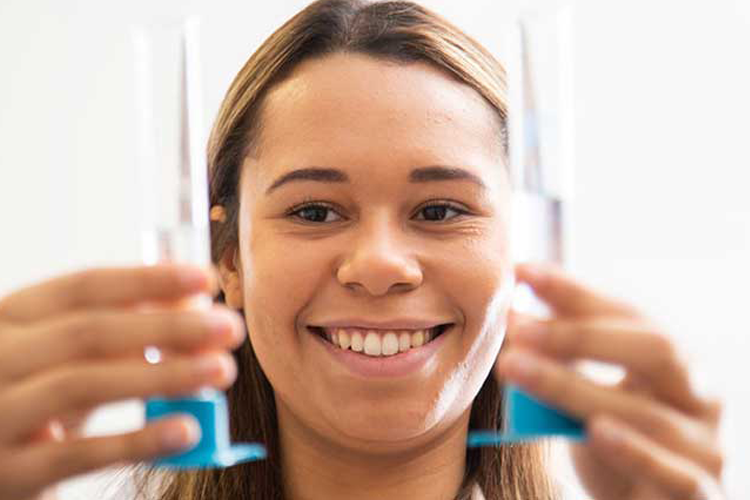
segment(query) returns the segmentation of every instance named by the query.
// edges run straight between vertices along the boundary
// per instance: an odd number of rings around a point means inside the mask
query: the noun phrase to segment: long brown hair
[[[309,5],[272,34],[249,59],[233,81],[220,108],[209,142],[210,204],[224,206],[226,218],[222,221],[211,221],[212,259],[215,264],[228,252],[233,252],[238,243],[239,177],[241,164],[247,155],[256,155],[262,128],[261,114],[264,97],[271,87],[280,82],[303,60],[338,52],[351,52],[403,63],[426,62],[475,89],[496,112],[500,141],[507,156],[507,96],[505,70],[481,45],[439,16],[412,2],[392,1],[372,3],[365,0],[320,0]],[[230,408],[232,440],[237,441],[261,441],[268,449],[268,459],[225,469],[158,474],[150,469],[140,478],[141,492],[149,490],[160,500],[234,500],[247,499],[284,500],[276,411],[273,390],[262,370],[250,342],[246,341],[235,353],[240,376],[227,393]],[[477,483],[488,500],[548,500],[555,496],[545,468],[545,450],[540,444],[521,444],[496,448],[467,449],[464,482],[456,498],[470,500],[473,485]],[[490,374],[472,404],[469,427],[479,429],[499,429],[502,423],[502,390]],[[224,302],[221,294],[216,301]]]

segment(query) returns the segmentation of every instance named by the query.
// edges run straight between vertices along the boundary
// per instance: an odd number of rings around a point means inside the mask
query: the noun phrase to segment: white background
[[[573,14],[577,161],[570,269],[582,279],[639,305],[668,328],[691,358],[699,384],[723,396],[728,406],[722,434],[729,458],[725,478],[732,499],[750,496],[750,476],[742,474],[750,442],[750,424],[748,287],[750,283],[750,172],[750,63],[750,4],[747,0],[655,1],[582,0],[575,3]],[[233,76],[259,43],[306,2],[296,1],[149,2],[0,0],[0,191],[1,251],[0,294],[62,272],[90,266],[135,263],[139,258],[135,211],[133,79],[129,25],[159,12],[179,10],[201,14],[207,129]],[[496,44],[497,25],[505,20],[495,1],[433,1],[424,1],[491,48]],[[95,431],[110,431],[132,425],[138,414],[128,405],[100,414],[91,425]],[[93,498],[90,479],[71,482],[64,489],[64,499]]]

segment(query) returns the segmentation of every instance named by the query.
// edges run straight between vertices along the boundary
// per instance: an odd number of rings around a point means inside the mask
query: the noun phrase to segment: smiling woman
[[[585,424],[586,438],[567,447],[586,498],[600,500],[720,500],[725,459],[719,440],[722,402],[701,391],[680,347],[663,328],[632,305],[591,288],[555,266],[511,262],[504,70],[485,50],[442,19],[412,3],[327,0],[312,4],[271,35],[240,71],[223,101],[209,145],[213,269],[171,264],[85,269],[13,291],[0,302],[0,499],[50,500],[60,481],[116,464],[144,463],[194,447],[201,436],[195,421],[184,414],[149,422],[134,431],[97,437],[80,433],[91,411],[111,401],[192,394],[205,386],[228,391],[233,441],[259,441],[267,445],[268,459],[225,469],[176,472],[143,469],[141,497],[151,500],[261,499],[316,500],[373,499],[560,500],[540,444],[516,443],[466,450],[470,429],[497,430],[503,423],[502,391],[509,383]],[[543,319],[509,309],[514,283],[525,283],[551,314]],[[622,379],[604,384],[575,369],[579,361],[602,362],[622,369]],[[220,293],[211,309],[185,309],[188,299]],[[149,364],[142,354],[149,345],[165,353],[161,363]],[[692,267],[674,282],[696,282]]]
[[[410,2],[317,1],[285,24],[258,49],[232,83],[218,116],[210,142],[213,259],[220,269],[223,302],[244,314],[250,338],[235,355],[240,375],[229,393],[234,439],[264,441],[269,449],[268,460],[223,471],[186,472],[167,477],[162,499],[193,498],[479,498],[553,498],[537,443],[508,448],[465,450],[468,428],[498,429],[501,424],[501,392],[490,373],[502,343],[514,277],[508,250],[509,194],[504,70],[481,46],[439,17]]]

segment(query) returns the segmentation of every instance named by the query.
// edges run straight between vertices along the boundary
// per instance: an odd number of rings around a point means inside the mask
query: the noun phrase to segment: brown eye
[[[333,222],[336,220],[329,220],[329,215],[336,213],[333,209],[325,205],[319,204],[308,204],[292,211],[287,215],[296,217],[306,222],[320,223],[329,222]]]
[[[461,215],[467,214],[468,212],[450,204],[442,203],[444,204],[434,204],[423,207],[418,213],[424,215],[423,220],[438,222],[441,222],[446,220],[450,220]],[[457,214],[446,219],[446,215],[451,212]]]

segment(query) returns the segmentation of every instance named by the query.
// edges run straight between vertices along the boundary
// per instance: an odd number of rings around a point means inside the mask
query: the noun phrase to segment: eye
[[[422,207],[417,214],[424,214],[424,218],[419,220],[425,220],[435,222],[441,222],[453,219],[459,216],[468,214],[468,212],[450,203],[435,203]],[[446,218],[446,216],[449,212],[453,212],[457,215]]]
[[[318,223],[333,222],[337,221],[329,219],[329,215],[336,213],[332,208],[324,204],[317,202],[309,203],[291,209],[287,214],[289,216],[298,218],[306,222]]]

